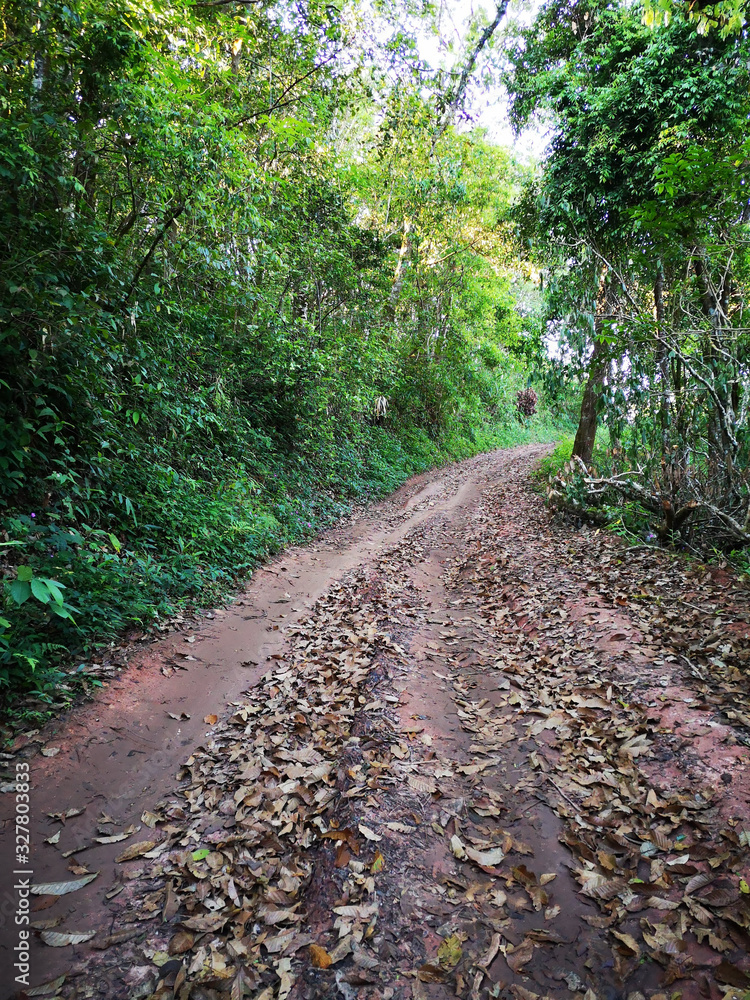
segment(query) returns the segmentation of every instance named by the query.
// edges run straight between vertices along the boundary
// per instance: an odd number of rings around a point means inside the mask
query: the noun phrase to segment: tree
[[[515,262],[504,219],[523,171],[479,134],[461,134],[439,114],[447,77],[421,60],[413,38],[430,5],[379,2],[372,8],[350,2],[160,3],[0,0],[0,321],[0,534],[0,586],[0,685],[34,686],[42,667],[165,612],[200,592],[227,586],[287,538],[300,538],[341,510],[348,498],[380,492],[441,455],[464,453],[495,440],[499,422],[515,420],[514,393],[526,380],[526,355],[512,354],[532,323],[517,313],[510,283]]]
[[[575,451],[587,463],[591,457],[593,397],[601,384],[597,405],[617,443],[624,432],[632,470],[649,478],[660,509],[689,497],[701,506],[693,525],[704,519],[716,538],[741,543],[746,535],[734,529],[747,496],[745,427],[736,424],[746,383],[743,337],[726,329],[743,323],[744,297],[741,274],[745,269],[747,182],[744,129],[748,108],[746,41],[737,35],[699,34],[691,22],[679,18],[654,31],[644,23],[641,9],[593,4],[544,7],[511,56],[510,86],[514,119],[519,128],[538,107],[552,118],[553,136],[534,203],[537,243],[559,279],[550,280],[550,305],[561,301],[560,285],[578,289],[588,279],[585,301],[592,304],[604,269],[618,297],[603,313],[586,304],[576,318],[556,314],[591,360]]]

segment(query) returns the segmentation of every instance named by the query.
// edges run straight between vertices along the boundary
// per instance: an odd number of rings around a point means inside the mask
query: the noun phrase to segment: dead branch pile
[[[549,477],[547,494],[551,506],[565,510],[597,523],[606,524],[610,519],[608,508],[616,507],[624,501],[636,504],[649,519],[653,531],[663,546],[678,543],[694,547],[699,528],[702,543],[727,551],[735,550],[750,545],[750,505],[724,496],[719,504],[707,495],[705,487],[698,479],[685,474],[677,475],[673,467],[662,463],[662,476],[651,481],[639,470],[629,470],[606,477],[599,476],[575,455],[557,474]]]

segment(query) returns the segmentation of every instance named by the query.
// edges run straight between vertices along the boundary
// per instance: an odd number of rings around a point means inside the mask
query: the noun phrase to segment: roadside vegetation
[[[511,98],[511,116],[519,130],[540,119],[549,127],[550,140],[542,171],[526,188],[516,212],[522,243],[544,274],[547,335],[568,377],[583,382],[579,425],[570,451],[554,468],[551,502],[640,538],[697,555],[730,554],[743,566],[750,541],[749,419],[750,389],[750,326],[747,307],[750,222],[747,122],[750,100],[746,7],[737,3],[698,5],[662,0],[657,4],[612,4],[586,1],[542,6],[532,25],[513,34],[505,77]]]
[[[76,691],[95,652],[131,629],[145,629],[184,606],[216,601],[239,584],[269,552],[313,535],[356,503],[385,494],[415,472],[492,447],[557,437],[560,418],[541,386],[534,414],[517,410],[517,395],[544,374],[541,308],[533,267],[516,254],[510,210],[531,172],[478,131],[456,131],[443,77],[421,64],[400,5],[378,7],[376,27],[358,4],[216,4],[14,2],[2,4],[0,152],[0,499],[0,699],[30,691],[38,707]]]
[[[72,694],[96,651],[183,608],[221,600],[273,550],[311,536],[358,502],[384,495],[416,471],[494,447],[571,436],[570,455],[552,467],[551,502],[645,541],[697,554],[728,553],[742,565],[750,542],[748,283],[750,56],[742,6],[732,1],[698,9],[680,0],[615,5],[593,0],[543,5],[526,28],[508,19],[506,1],[466,22],[466,36],[431,66],[420,52],[420,38],[443,32],[443,5],[379,1],[205,3],[0,0],[0,503],[0,700],[25,692],[36,706]],[[502,79],[516,129],[542,121],[551,139],[540,168],[528,166],[471,124],[473,93]]]

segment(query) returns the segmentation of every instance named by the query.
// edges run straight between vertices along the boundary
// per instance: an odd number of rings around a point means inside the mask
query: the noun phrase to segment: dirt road
[[[627,551],[618,538],[551,520],[527,477],[545,449],[538,445],[483,456],[419,478],[305,549],[291,550],[256,574],[244,595],[195,633],[177,634],[132,656],[130,667],[94,701],[17,751],[6,767],[29,763],[32,824],[30,980],[48,997],[305,998],[580,997],[587,998],[743,997],[749,988],[750,741],[748,592],[728,574],[646,549]],[[19,876],[13,877],[12,787],[3,796],[2,936],[5,996],[13,996]]]

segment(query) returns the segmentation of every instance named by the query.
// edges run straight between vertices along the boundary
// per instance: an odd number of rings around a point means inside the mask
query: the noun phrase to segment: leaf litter
[[[288,652],[210,733],[185,763],[179,793],[143,814],[160,839],[133,843],[117,860],[145,865],[128,873],[121,911],[149,931],[116,997],[200,998],[395,997],[454,995],[470,998],[568,996],[597,1000],[620,990],[632,1000],[702,996],[739,998],[750,985],[748,863],[750,821],[712,786],[709,760],[702,781],[688,780],[696,762],[669,715],[676,691],[691,721],[713,722],[733,752],[720,766],[743,765],[742,747],[750,745],[746,634],[722,626],[747,619],[747,593],[660,553],[628,555],[618,541],[549,522],[520,467],[505,482],[489,487],[457,539],[454,524],[428,522],[367,567],[335,585],[289,633]],[[466,741],[451,749],[426,716],[409,719],[409,693],[420,684],[441,684]],[[559,826],[558,871],[539,866],[519,815],[532,804],[548,810]],[[417,570],[449,535],[453,549],[442,580],[445,607],[428,618]],[[569,882],[596,949],[572,948],[564,892]],[[426,651],[419,661],[410,645],[419,633]],[[725,610],[716,595],[734,602]]]

